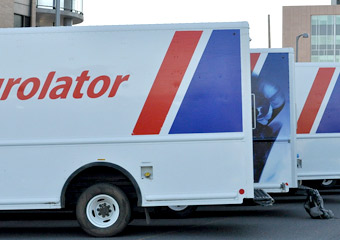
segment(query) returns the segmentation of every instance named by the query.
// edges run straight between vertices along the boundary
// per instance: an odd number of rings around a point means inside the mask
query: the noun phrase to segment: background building
[[[292,47],[295,49],[297,36],[303,33],[309,33],[309,38],[300,38],[298,53],[299,61],[306,62],[340,62],[340,0],[332,0],[332,5],[324,6],[283,6],[283,18],[282,47]]]
[[[0,0],[0,28],[13,27],[28,27],[51,26],[55,25],[56,5],[56,0]],[[83,22],[83,0],[60,0],[60,25],[69,26]]]

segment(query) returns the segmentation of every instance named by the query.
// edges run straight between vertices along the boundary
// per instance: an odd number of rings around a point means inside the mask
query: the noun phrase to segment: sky
[[[248,21],[250,28],[251,48],[268,48],[268,15],[270,15],[271,35],[271,47],[276,48],[282,47],[282,6],[311,5],[330,5],[332,0],[203,0],[104,0],[83,0],[83,4],[84,22],[80,24],[85,26],[94,25],[114,25],[137,24],[187,23],[208,22],[227,22]]]

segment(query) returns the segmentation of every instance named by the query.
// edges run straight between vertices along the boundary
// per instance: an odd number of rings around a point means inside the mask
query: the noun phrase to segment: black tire
[[[181,210],[174,210],[174,208],[170,206],[168,208],[168,212],[170,215],[171,216],[181,218],[186,218],[190,216],[196,211],[197,207],[198,206],[187,206],[185,209]]]
[[[105,183],[99,183],[90,187],[83,192],[79,198],[76,207],[76,215],[79,223],[83,230],[89,234],[96,237],[108,237],[113,236],[121,232],[128,225],[131,215],[131,210],[128,198],[123,191],[116,186]]]
[[[178,218],[186,218],[190,216],[196,211],[197,207],[198,206],[168,206],[166,207],[159,207],[155,209],[157,216],[158,217],[163,218],[161,217]]]

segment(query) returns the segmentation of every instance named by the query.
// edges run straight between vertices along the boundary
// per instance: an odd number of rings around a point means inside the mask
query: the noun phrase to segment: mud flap
[[[325,209],[324,206],[324,202],[318,190],[303,186],[300,186],[300,189],[304,190],[307,194],[307,196],[306,200],[304,204],[304,207],[307,213],[314,219],[330,219],[334,218],[334,213],[330,210]]]

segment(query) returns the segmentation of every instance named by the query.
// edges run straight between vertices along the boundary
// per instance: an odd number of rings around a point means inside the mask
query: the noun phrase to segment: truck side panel
[[[297,109],[297,152],[302,162],[301,168],[298,169],[298,178],[302,180],[327,179],[336,179],[340,178],[340,170],[339,166],[340,160],[338,152],[338,147],[340,143],[340,137],[339,120],[338,116],[339,110],[338,101],[340,94],[339,80],[340,69],[340,65],[336,63],[296,63],[296,75],[295,79],[296,83]]]
[[[116,164],[131,174],[139,186],[142,196],[142,206],[155,206],[241,203],[244,197],[253,198],[253,179],[252,175],[249,58],[248,28],[244,25],[202,24],[150,27],[85,27],[59,30],[45,29],[24,30],[25,34],[21,32],[4,31],[0,33],[1,49],[6,58],[0,59],[1,72],[0,79],[0,108],[3,112],[0,139],[1,172],[0,179],[0,209],[18,209],[59,208],[62,189],[67,179],[79,168],[92,162],[107,162]],[[147,178],[143,175],[145,170],[151,172],[151,177]],[[16,51],[27,53],[18,58]],[[58,46],[52,53],[51,46]]]

